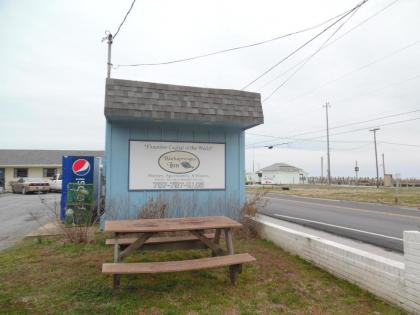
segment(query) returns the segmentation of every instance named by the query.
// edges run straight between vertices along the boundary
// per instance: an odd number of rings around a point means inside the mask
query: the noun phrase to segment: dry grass
[[[287,195],[293,195],[300,196],[344,200],[366,202],[382,203],[384,204],[410,206],[420,208],[420,188],[406,187],[398,189],[398,191],[394,188],[381,188],[377,189],[376,187],[347,187],[320,185],[291,185],[289,190],[283,190],[279,187],[272,186],[266,187],[263,190],[267,192],[274,192]],[[247,191],[259,191],[259,189],[253,188],[248,188]]]
[[[97,234],[95,244],[66,244],[60,239],[29,240],[0,253],[0,313],[13,314],[192,314],[400,314],[404,312],[378,299],[346,281],[340,280],[304,261],[292,256],[268,242],[256,239],[247,239],[237,235],[235,242],[236,252],[249,252],[257,258],[257,262],[244,266],[244,272],[240,274],[237,286],[232,286],[228,280],[226,268],[169,274],[122,276],[122,289],[113,293],[111,287],[111,277],[101,274],[101,264],[106,261],[112,261],[112,248],[103,246],[105,235]],[[150,261],[174,259],[188,259],[211,255],[209,251],[175,251],[156,253],[138,253],[133,257],[129,257],[128,261]]]
[[[168,207],[166,203],[160,198],[151,198],[140,210],[139,212],[138,219],[159,219],[167,217],[167,211]]]

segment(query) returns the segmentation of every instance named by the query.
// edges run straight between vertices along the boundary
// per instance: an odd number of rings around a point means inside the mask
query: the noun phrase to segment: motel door
[[[5,188],[5,170],[4,168],[0,168],[0,190],[2,187],[4,191]]]

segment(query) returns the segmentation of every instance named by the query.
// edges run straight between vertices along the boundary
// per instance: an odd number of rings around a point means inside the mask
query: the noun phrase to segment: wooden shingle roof
[[[263,114],[260,94],[251,92],[223,89],[214,89],[134,81],[115,79],[107,79],[106,84],[105,107],[105,115],[108,121],[127,120],[138,120],[203,123],[213,125],[224,125],[237,126],[245,129],[263,123]]]

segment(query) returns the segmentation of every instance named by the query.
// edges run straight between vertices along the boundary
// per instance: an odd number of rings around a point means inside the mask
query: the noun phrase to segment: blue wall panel
[[[143,123],[113,123],[107,122],[106,133],[106,149],[105,158],[106,164],[105,168],[106,176],[106,218],[121,219],[138,217],[141,208],[152,200],[160,200],[168,205],[168,215],[172,217],[213,215],[226,215],[232,217],[237,217],[238,211],[244,200],[244,132],[240,130],[184,125],[171,125]],[[226,190],[169,191],[128,191],[128,176],[129,140],[174,141],[182,141],[218,143],[225,143],[226,155]]]
[[[240,186],[239,193],[240,202],[242,205],[245,201],[245,188],[244,190],[245,184],[245,175],[246,177],[245,170],[245,153],[244,155],[245,149],[245,133],[243,130],[239,135],[239,162],[240,166],[239,169],[240,173],[238,178],[239,182],[239,188]]]
[[[193,212],[193,215],[200,215],[205,214],[203,215],[209,214],[209,200],[212,196],[212,191],[198,190],[193,192],[194,198],[194,203],[193,210],[197,212],[197,214]],[[197,128],[194,132],[194,142],[209,142],[209,134],[208,130],[204,130],[201,128]]]
[[[128,191],[127,187],[128,183],[128,148],[129,128],[115,124],[110,127],[110,132],[106,135],[110,137],[110,148],[107,148],[106,160],[108,164],[106,168],[107,179],[107,195],[106,202],[108,215],[122,217],[129,217],[130,203]]]

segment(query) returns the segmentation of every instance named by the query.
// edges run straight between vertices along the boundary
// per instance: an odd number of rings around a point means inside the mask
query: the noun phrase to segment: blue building
[[[245,143],[244,130],[263,123],[263,115],[260,98],[260,94],[234,90],[202,88],[113,79],[107,79],[105,101],[106,131],[105,170],[106,180],[106,217],[116,219],[136,218],[151,205],[163,205],[169,217],[216,215],[236,216],[245,199]]]

